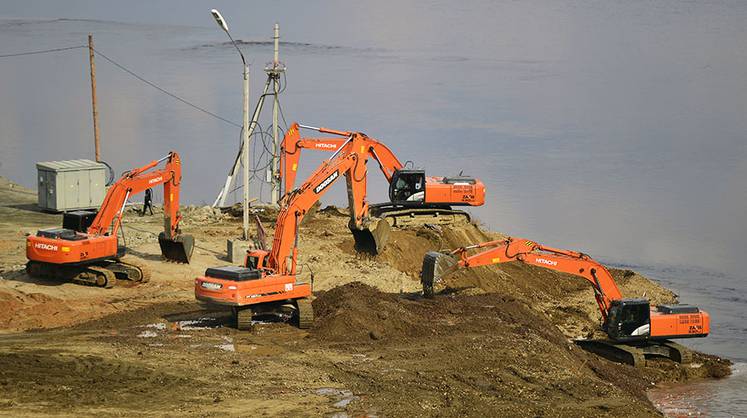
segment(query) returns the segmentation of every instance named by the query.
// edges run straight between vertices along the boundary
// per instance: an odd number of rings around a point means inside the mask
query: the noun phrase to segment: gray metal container
[[[81,209],[99,208],[106,193],[106,165],[94,161],[81,159],[76,160],[45,162],[37,162],[38,180],[38,206],[44,210],[60,212]]]

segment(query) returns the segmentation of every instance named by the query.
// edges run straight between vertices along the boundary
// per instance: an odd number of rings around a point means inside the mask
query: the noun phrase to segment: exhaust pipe
[[[173,239],[168,238],[164,232],[160,232],[158,239],[163,257],[171,261],[189,264],[194,248],[194,237],[191,235],[179,235]]]
[[[435,292],[434,289],[436,284],[440,281],[442,277],[458,268],[458,262],[453,256],[433,251],[428,251],[424,257],[421,272],[421,282],[423,289],[423,295],[427,298],[432,298]]]

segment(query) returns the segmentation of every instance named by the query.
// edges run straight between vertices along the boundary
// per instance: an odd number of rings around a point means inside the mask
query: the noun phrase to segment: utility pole
[[[243,65],[243,118],[241,151],[243,170],[243,240],[248,241],[249,237],[248,224],[249,226],[249,128],[249,67],[242,52],[238,47],[230,33],[226,22],[222,15],[215,9],[211,9],[211,13],[216,22],[219,26],[228,36],[241,58]]]
[[[271,204],[277,205],[280,198],[281,177],[279,171],[279,162],[280,144],[278,120],[279,102],[279,81],[280,75],[286,70],[285,65],[279,62],[279,24],[275,22],[274,29],[274,58],[272,64],[267,66],[265,70],[273,81],[273,91],[274,95],[273,110],[273,150],[270,179],[272,185],[271,192]]]
[[[98,116],[96,96],[96,78],[95,73],[94,50],[94,44],[92,35],[90,32],[88,36],[89,60],[91,85],[92,105],[92,110],[95,146],[95,159],[98,163],[100,160],[100,141],[98,121]]]
[[[249,241],[249,236],[248,226],[249,224],[249,137],[249,65],[244,61],[243,84],[243,117],[242,140],[243,180],[243,239]]]

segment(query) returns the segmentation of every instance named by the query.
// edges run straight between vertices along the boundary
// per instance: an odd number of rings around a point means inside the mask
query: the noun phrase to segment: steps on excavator
[[[683,364],[689,364],[692,360],[692,351],[681,345],[668,340],[660,341],[650,341],[633,345],[607,340],[588,340],[580,339],[574,341],[578,346],[585,350],[593,353],[612,361],[631,365],[635,367],[641,367],[645,366],[647,358],[656,357],[668,358],[673,361]]]

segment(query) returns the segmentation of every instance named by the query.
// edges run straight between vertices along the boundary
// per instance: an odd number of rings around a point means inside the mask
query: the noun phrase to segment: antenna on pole
[[[270,170],[268,173],[268,181],[272,184],[271,193],[271,204],[277,205],[280,198],[281,178],[279,170],[280,142],[278,121],[279,101],[280,75],[284,73],[286,69],[285,65],[279,61],[279,24],[275,22],[273,39],[274,43],[274,56],[273,61],[266,66],[265,70],[268,75],[268,78],[272,80],[274,97],[272,117],[273,119],[273,145],[272,162]]]

